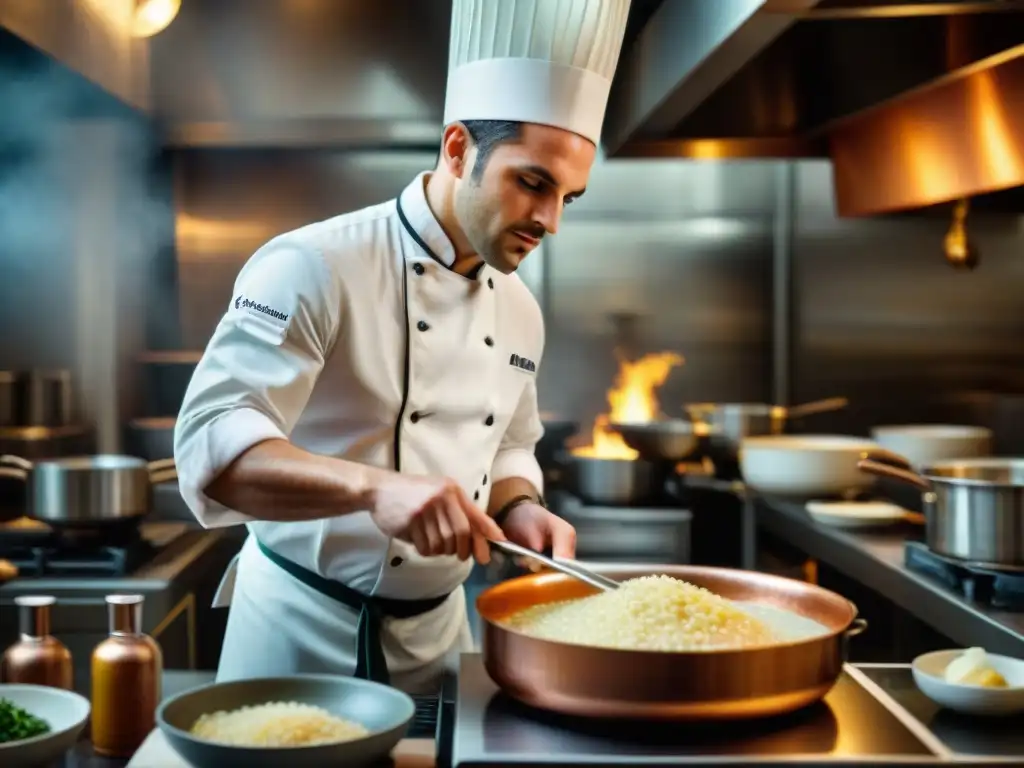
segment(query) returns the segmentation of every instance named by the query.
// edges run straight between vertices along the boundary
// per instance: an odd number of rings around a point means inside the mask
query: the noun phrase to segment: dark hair
[[[477,147],[477,157],[472,174],[474,180],[479,181],[490,155],[497,146],[505,142],[516,141],[520,139],[522,131],[522,123],[517,121],[491,120],[468,120],[462,122]]]

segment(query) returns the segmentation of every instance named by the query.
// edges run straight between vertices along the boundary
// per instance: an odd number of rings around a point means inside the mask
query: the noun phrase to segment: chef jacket
[[[197,518],[207,528],[244,523],[261,542],[299,565],[367,594],[414,600],[453,592],[467,577],[473,564],[453,556],[422,557],[411,544],[384,536],[366,511],[301,522],[259,522],[204,495],[205,487],[248,448],[268,438],[284,438],[311,452],[407,473],[451,477],[484,510],[494,483],[512,476],[526,479],[542,492],[542,475],[533,450],[543,432],[537,406],[536,377],[544,346],[544,323],[537,301],[516,275],[506,275],[485,265],[473,278],[453,272],[454,249],[426,202],[426,172],[415,178],[397,199],[301,228],[273,239],[252,256],[238,275],[231,301],[192,377],[175,428],[175,455],[182,495]]]

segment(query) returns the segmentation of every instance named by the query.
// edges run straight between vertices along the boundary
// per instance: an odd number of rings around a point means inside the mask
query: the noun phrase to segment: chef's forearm
[[[377,478],[383,471],[361,464],[309,453],[282,439],[273,439],[261,442],[248,449],[223,471],[205,490],[206,495],[218,503],[256,519],[283,522],[321,519],[369,509]]]
[[[488,505],[488,514],[494,517],[510,501],[519,496],[530,496],[535,499],[540,499],[540,494],[531,482],[523,478],[515,477],[509,477],[495,482],[490,497]]]

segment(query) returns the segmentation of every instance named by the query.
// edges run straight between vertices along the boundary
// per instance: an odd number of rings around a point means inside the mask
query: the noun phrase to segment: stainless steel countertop
[[[814,558],[879,593],[922,621],[964,646],[980,645],[991,651],[1024,658],[1024,613],[999,610],[971,601],[942,585],[908,570],[904,564],[905,532],[864,532],[844,530],[816,523],[800,503],[762,498],[757,500],[756,518],[758,527],[786,541]]]
[[[457,724],[452,753],[464,768],[587,766],[634,768],[638,766],[686,766],[690,768],[718,768],[766,764],[798,768],[837,766],[947,765],[994,766],[1019,765],[1021,737],[1011,718],[968,718],[939,710],[916,689],[908,665],[848,665],[823,702],[786,716],[743,722],[694,724],[588,720],[524,708],[502,694],[486,674],[479,654],[462,654],[454,716]]]

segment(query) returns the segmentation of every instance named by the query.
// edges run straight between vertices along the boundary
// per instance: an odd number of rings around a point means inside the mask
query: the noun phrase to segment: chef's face
[[[480,155],[468,133],[463,162],[456,163],[456,183],[454,206],[459,225],[470,247],[490,266],[506,274],[514,272],[525,257],[538,246],[545,235],[556,233],[564,208],[584,193],[596,152],[595,145],[580,136],[560,129],[532,124],[523,124],[518,140],[503,142],[493,147],[479,167]]]

